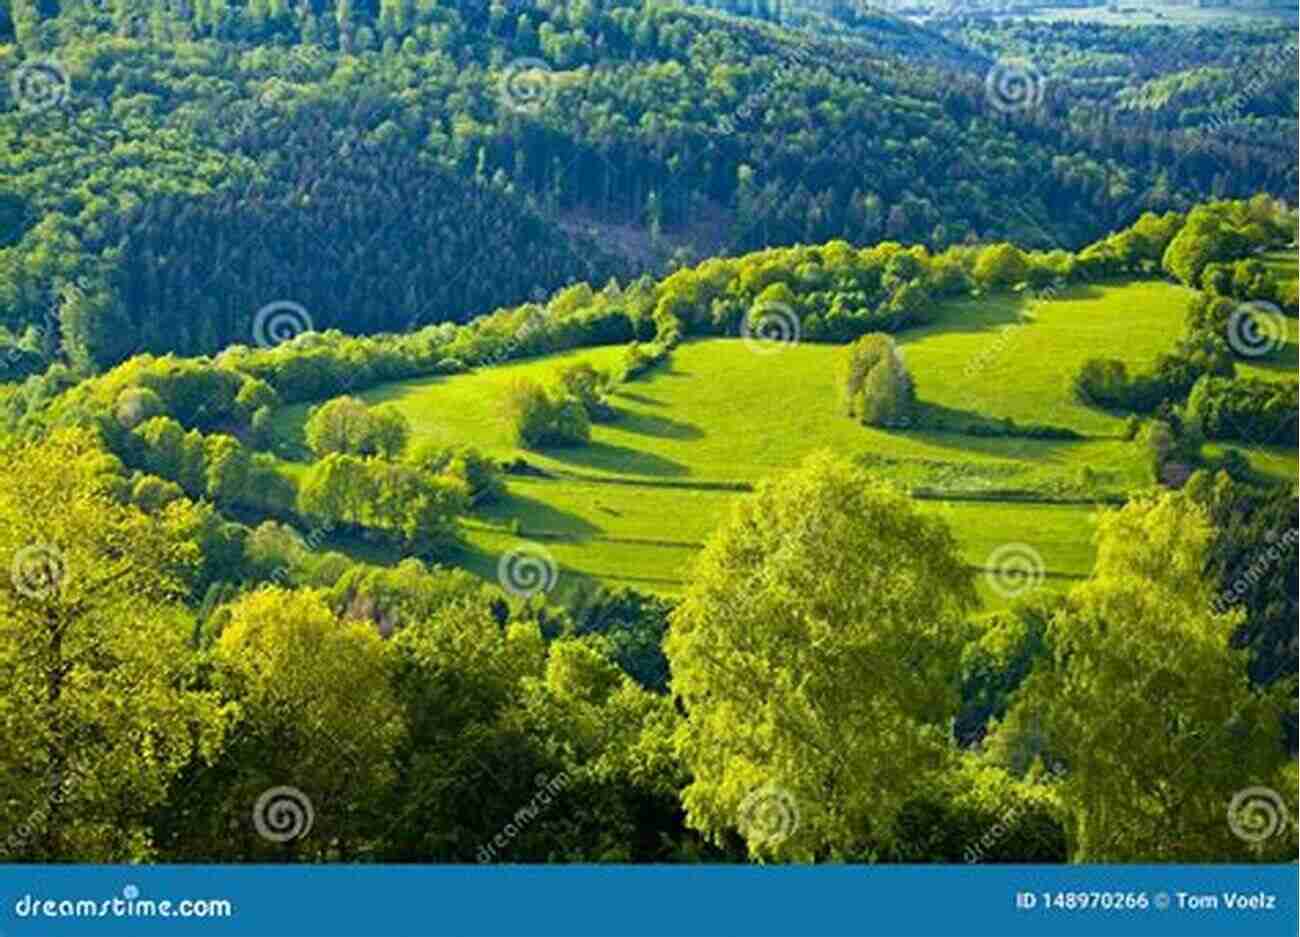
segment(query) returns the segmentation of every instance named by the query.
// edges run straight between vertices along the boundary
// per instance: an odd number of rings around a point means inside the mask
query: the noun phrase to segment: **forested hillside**
[[[256,313],[271,301],[297,302],[318,327],[369,333],[464,317],[573,282],[659,269],[696,256],[840,237],[866,244],[886,237],[942,247],[972,238],[1010,236],[1027,245],[1075,247],[1147,209],[1182,208],[1198,195],[1291,190],[1295,159],[1260,147],[1140,132],[1053,94],[1043,109],[1010,108],[987,92],[983,55],[930,55],[925,49],[960,47],[888,17],[868,17],[848,31],[824,35],[672,4],[618,0],[506,5],[440,0],[310,8],[276,4],[65,4],[57,16],[27,0],[17,0],[1,28],[0,66],[13,77],[0,125],[5,172],[0,187],[0,323],[16,337],[35,327],[80,368],[99,369],[139,352],[207,353],[251,339]]]

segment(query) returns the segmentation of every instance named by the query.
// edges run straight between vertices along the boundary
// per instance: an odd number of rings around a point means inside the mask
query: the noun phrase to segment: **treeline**
[[[335,332],[306,333],[272,348],[233,346],[214,357],[189,360],[143,356],[100,377],[77,384],[75,374],[59,366],[26,382],[6,400],[12,425],[100,419],[111,413],[123,391],[133,386],[148,387],[162,395],[166,413],[190,428],[211,429],[227,423],[249,427],[259,407],[335,397],[384,382],[463,369],[592,345],[640,343],[629,349],[621,377],[637,374],[664,355],[683,336],[739,334],[774,326],[784,339],[846,342],[873,331],[893,332],[926,322],[938,301],[979,291],[1058,288],[1069,283],[1167,271],[1197,281],[1205,267],[1232,261],[1290,238],[1296,224],[1294,211],[1262,195],[1245,202],[1216,202],[1189,213],[1144,214],[1132,227],[1118,231],[1076,253],[1026,251],[1011,243],[951,247],[939,254],[889,241],[864,249],[840,241],[813,247],[775,248],[735,258],[715,258],[655,281],[644,276],[624,286],[613,280],[598,290],[583,282],[559,291],[545,302],[505,308],[460,326],[446,323],[398,335],[354,337]],[[1207,366],[1180,364],[1194,349],[1169,365],[1184,395]],[[1221,322],[1198,327],[1211,353],[1228,355]],[[1109,388],[1091,380],[1079,390],[1106,407],[1123,403]],[[1205,234],[1229,229],[1231,238]]]
[[[1097,358],[1086,361],[1072,378],[1072,387],[1079,400],[1108,409],[1160,414],[1162,420],[1156,436],[1184,437],[1182,446],[1161,442],[1157,447],[1157,462],[1199,449],[1200,438],[1238,440],[1257,445],[1285,445],[1297,442],[1300,402],[1295,379],[1238,378],[1236,366],[1286,344],[1286,323],[1276,302],[1280,301],[1290,316],[1296,316],[1296,280],[1282,282],[1253,254],[1294,237],[1293,217],[1272,213],[1263,201],[1210,203],[1193,209],[1161,254],[1163,269],[1190,287],[1204,287],[1190,299],[1182,333],[1171,352],[1160,355],[1151,366],[1132,374],[1121,359]],[[1111,240],[1124,241],[1125,232]]]
[[[1247,147],[1281,141],[1296,131],[1295,32],[1279,25],[1216,23],[1212,26],[1174,25],[1112,25],[1071,20],[1037,21],[1029,18],[988,20],[954,16],[932,23],[935,31],[995,58],[1019,58],[1063,88],[1048,91],[1046,104],[1053,111],[1086,109],[1088,113],[1074,118],[1082,122],[1114,122],[1137,132],[1136,145],[1150,145],[1142,138],[1154,132],[1209,132]]]

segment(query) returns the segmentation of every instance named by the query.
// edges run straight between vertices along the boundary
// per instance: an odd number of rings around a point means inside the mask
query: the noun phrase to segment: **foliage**
[[[467,495],[461,483],[442,476],[430,476],[411,466],[337,453],[333,453],[315,463],[303,479],[298,496],[298,510],[318,523],[328,525],[351,525],[386,532],[419,554],[440,555],[454,548],[460,540],[455,518],[467,509]]]
[[[517,378],[506,387],[502,412],[512,428],[517,445],[526,448],[577,445],[585,443],[590,439],[590,420],[586,408],[578,398],[547,390],[540,385],[526,378]]]
[[[410,435],[409,423],[401,412],[390,405],[382,405],[371,408],[355,397],[343,396],[332,400],[313,409],[305,425],[305,435],[309,446],[318,457],[333,453],[344,453],[361,456],[378,456],[390,460],[398,458],[404,450]]]
[[[391,757],[405,734],[397,699],[391,684],[391,659],[374,627],[367,622],[337,620],[319,594],[268,587],[235,602],[215,650],[216,682],[227,698],[239,703],[240,718],[222,762],[224,804],[204,810],[205,817],[240,817],[234,826],[243,832],[236,848],[242,856],[283,855],[284,847],[260,841],[242,817],[262,791],[286,776],[315,803],[329,806],[317,812],[317,835],[287,847],[297,857],[348,859],[370,853],[380,819],[375,810],[396,778]]]
[[[1098,535],[1099,553],[1092,579],[1071,591],[1066,606],[1051,619],[1047,630],[1048,655],[1042,657],[1018,693],[1011,714],[1019,731],[1041,730],[1048,750],[1065,764],[1059,793],[1066,813],[1071,861],[1208,861],[1211,857],[1248,856],[1250,851],[1223,820],[1223,807],[1237,790],[1274,775],[1287,758],[1279,736],[1286,691],[1260,694],[1251,689],[1246,670],[1249,657],[1229,644],[1242,616],[1215,613],[1210,583],[1203,577],[1212,531],[1203,512],[1177,494],[1136,502],[1101,518]]]
[[[170,785],[192,760],[211,760],[219,749],[231,714],[213,695],[196,684],[189,640],[193,620],[183,603],[200,558],[195,536],[202,517],[188,502],[176,502],[150,515],[112,495],[115,464],[86,434],[64,432],[43,443],[0,450],[0,555],[11,574],[0,578],[0,670],[5,688],[0,727],[8,744],[0,764],[0,810],[7,830],[29,830],[29,835],[6,839],[7,858],[42,861],[140,861],[154,855],[147,819],[150,810],[167,799]]]
[[[727,831],[739,829],[755,859],[807,859],[858,854],[869,835],[883,835],[919,778],[938,767],[948,723],[956,709],[954,662],[961,642],[961,617],[974,601],[970,575],[959,559],[946,525],[918,514],[907,498],[828,455],[818,455],[796,471],[761,484],[751,498],[742,499],[702,552],[689,590],[673,614],[665,647],[673,672],[673,689],[688,713],[680,737],[681,753],[694,778],[683,796],[690,824],[719,842]],[[768,798],[773,790],[785,791],[800,815],[797,828],[774,829],[746,819],[751,797]]]
[[[442,446],[434,443],[423,443],[408,455],[407,462],[421,471],[446,476],[463,484],[473,507],[498,501],[506,494],[506,485],[501,468],[494,460],[482,454],[476,447],[467,445],[451,447]]]
[[[1297,441],[1297,416],[1300,410],[1297,382],[1267,381],[1256,378],[1239,378],[1234,380],[1208,375],[1198,381],[1187,400],[1187,412],[1198,424],[1208,439],[1239,439],[1253,444],[1294,445]]]

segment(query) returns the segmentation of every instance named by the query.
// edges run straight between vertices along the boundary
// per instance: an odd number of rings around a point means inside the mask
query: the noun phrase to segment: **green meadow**
[[[1067,382],[1088,357],[1117,357],[1140,369],[1169,348],[1181,328],[1188,290],[1160,281],[1069,288],[1048,298],[1017,295],[976,298],[943,305],[932,323],[897,336],[924,412],[948,416],[981,416],[1070,429],[1081,438],[1053,439],[866,428],[844,415],[836,397],[840,346],[805,343],[756,349],[738,339],[704,339],[683,343],[663,366],[616,390],[617,420],[593,426],[590,445],[523,452],[514,445],[500,406],[507,382],[522,376],[548,382],[561,365],[581,360],[607,368],[624,352],[621,346],[592,348],[448,376],[383,385],[360,394],[369,404],[395,402],[411,421],[413,440],[474,445],[495,457],[526,459],[539,475],[511,475],[508,495],[469,520],[463,565],[485,577],[495,577],[495,558],[524,542],[543,543],[561,568],[561,594],[589,581],[672,593],[682,589],[695,554],[737,497],[819,449],[832,449],[915,494],[920,508],[946,517],[970,566],[983,568],[994,550],[1006,544],[1028,544],[1040,557],[1049,582],[1088,574],[1095,511],[1150,483],[1143,449],[1123,438],[1124,417],[1085,407],[1072,398]],[[1258,450],[1248,453],[1257,472],[1276,477],[1295,476],[1295,452]],[[280,411],[277,431],[290,449],[299,449],[307,405]],[[980,592],[992,606],[1006,601],[980,576]],[[1267,373],[1272,361],[1251,365]]]

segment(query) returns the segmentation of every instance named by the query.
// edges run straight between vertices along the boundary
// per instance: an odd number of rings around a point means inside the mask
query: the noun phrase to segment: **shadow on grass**
[[[999,458],[1048,462],[1063,460],[1070,447],[1096,439],[1079,434],[1068,436],[1063,434],[1074,432],[1067,428],[1040,424],[1016,424],[1012,421],[989,417],[976,412],[959,409],[928,401],[918,401],[909,426],[893,428],[873,427],[878,432],[905,432],[932,445],[959,453],[987,455]]]
[[[664,477],[680,477],[688,474],[687,467],[673,460],[629,447],[594,441],[582,447],[546,449],[544,454],[554,461],[577,467],[596,469],[618,474]]]
[[[665,402],[645,395],[632,392],[627,390],[620,389],[614,391],[612,396],[646,406],[661,407],[668,406]]]
[[[557,562],[553,587],[545,594],[548,602],[570,607],[583,604],[597,591],[609,587],[610,583],[600,576]],[[467,543],[456,555],[456,565],[490,583],[500,584],[498,569],[501,558],[522,541],[512,540],[496,551]],[[682,586],[681,581],[659,577],[632,576],[607,577],[616,580],[618,584],[638,584],[643,588],[668,587],[674,591]]]
[[[364,400],[366,404],[371,406],[403,399],[420,393],[429,388],[444,383],[448,377],[441,375],[437,375],[380,384],[352,394]]]
[[[638,434],[661,438],[688,440],[701,438],[705,434],[695,425],[651,414],[620,411],[619,416],[611,425],[619,429]]]
[[[484,521],[495,524],[508,525],[516,519],[521,526],[520,536],[528,538],[530,531],[559,532],[581,536],[588,536],[600,533],[604,530],[576,514],[563,510],[536,498],[510,491],[505,497],[475,513]]]

